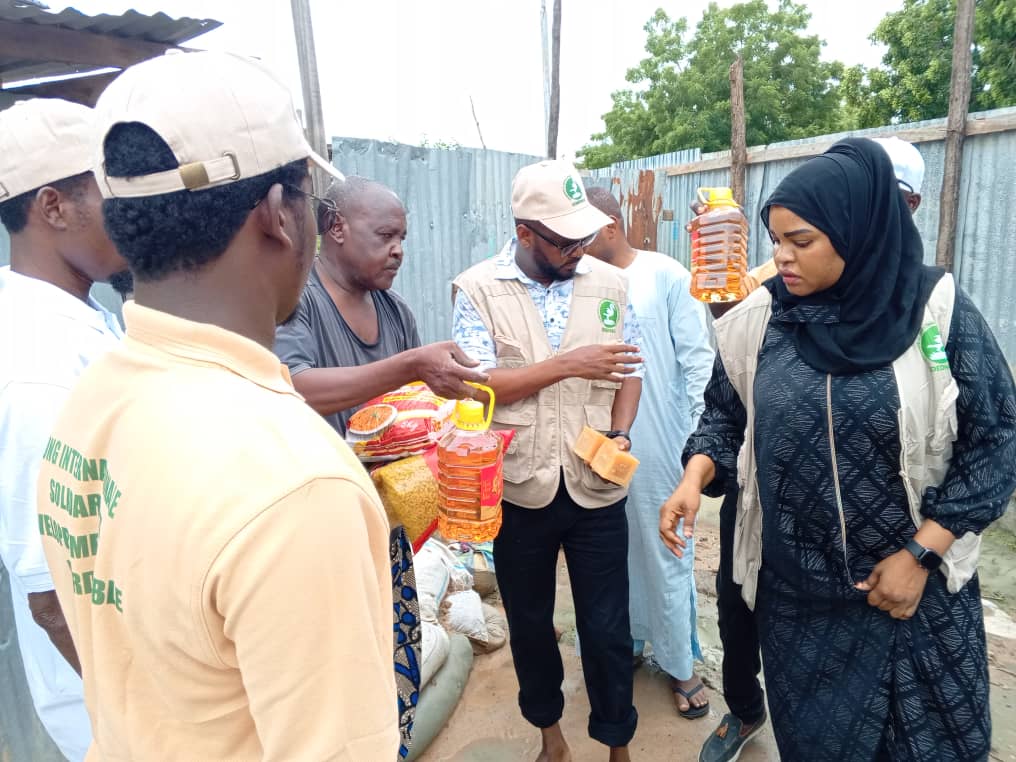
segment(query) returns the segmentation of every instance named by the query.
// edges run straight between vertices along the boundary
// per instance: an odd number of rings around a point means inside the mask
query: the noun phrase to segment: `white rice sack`
[[[444,663],[448,656],[450,644],[449,637],[444,628],[433,622],[424,620],[421,624],[421,688],[427,685]]]
[[[485,614],[480,596],[474,591],[470,589],[453,593],[449,593],[441,607],[441,622],[449,631],[461,633],[471,639],[485,643],[488,639],[488,635]]]
[[[437,623],[440,604],[446,594],[449,585],[452,566],[446,549],[439,543],[430,540],[414,555],[413,564],[422,621]]]

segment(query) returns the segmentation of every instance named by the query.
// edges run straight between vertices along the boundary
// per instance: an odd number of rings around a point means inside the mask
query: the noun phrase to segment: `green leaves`
[[[951,71],[955,0],[905,0],[903,9],[885,16],[870,38],[888,47],[881,66],[868,70],[858,67],[852,71],[850,85],[843,90],[847,108],[860,127],[939,118],[947,116]],[[979,111],[1016,104],[1016,0],[977,0],[975,15],[973,65],[970,110]]]
[[[843,64],[820,61],[821,39],[803,33],[811,17],[805,6],[785,0],[771,13],[765,0],[752,0],[722,10],[712,2],[690,37],[686,19],[671,20],[661,8],[646,24],[648,56],[626,74],[633,88],[613,93],[614,107],[604,116],[605,130],[579,153],[586,167],[606,166],[615,161],[697,147],[707,152],[730,148],[729,67],[739,53],[744,56],[747,135],[749,146],[833,132],[843,127],[843,115],[838,92],[838,79],[843,73]]]
[[[632,88],[613,93],[614,106],[604,117],[605,129],[578,153],[587,168],[603,167],[617,161],[698,147],[707,152],[730,148],[729,67],[739,52],[744,56],[747,145],[760,145],[853,129],[945,117],[948,107],[956,0],[906,0],[901,10],[885,16],[870,36],[872,41],[888,47],[881,66],[869,69],[819,59],[824,41],[805,33],[811,15],[804,5],[784,0],[771,13],[765,0],[750,0],[723,10],[712,2],[690,36],[686,19],[671,20],[661,8],[645,25],[647,57],[627,72]],[[1016,0],[977,0],[971,111],[1016,105]]]

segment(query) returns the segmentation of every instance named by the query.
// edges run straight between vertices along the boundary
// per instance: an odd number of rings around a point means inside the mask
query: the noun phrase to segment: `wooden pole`
[[[971,91],[972,46],[975,10],[975,0],[958,0],[954,28],[954,37],[949,107],[946,129],[943,184],[941,189],[938,240],[935,263],[949,272],[953,270],[964,135]]]
[[[550,51],[546,0],[541,0],[540,24],[543,73],[544,119],[544,132],[545,138],[549,133],[550,93],[551,88],[550,81]]]
[[[291,0],[293,23],[300,69],[302,90],[306,120],[306,136],[313,150],[323,157],[329,158],[326,145],[320,90],[309,0]],[[322,174],[319,170],[312,172],[312,176],[315,192],[320,195],[324,191]]]
[[[731,66],[729,75],[731,91],[731,174],[732,190],[735,201],[743,207],[745,203],[746,169],[747,161],[746,126],[744,95],[744,82],[743,57],[739,54]]]
[[[551,159],[556,158],[559,126],[560,100],[560,60],[561,38],[561,6],[562,0],[554,0],[552,32],[552,52],[550,108],[547,136],[547,157]]]

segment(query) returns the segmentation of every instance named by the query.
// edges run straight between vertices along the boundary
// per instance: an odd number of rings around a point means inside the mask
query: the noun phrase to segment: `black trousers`
[[[558,723],[563,713],[563,665],[553,626],[558,553],[563,546],[569,573],[586,686],[591,708],[588,731],[591,738],[611,747],[626,746],[634,735],[638,716],[633,704],[632,638],[630,633],[628,571],[628,530],[624,500],[603,508],[591,510],[577,505],[566,492],[563,479],[555,499],[543,509],[527,509],[506,502],[503,506],[503,524],[493,546],[496,574],[509,625],[512,655],[520,688],[519,703],[524,719],[543,729]]]
[[[720,512],[720,563],[716,581],[719,631],[723,648],[723,694],[731,712],[746,724],[752,724],[761,718],[765,710],[764,696],[757,676],[761,670],[760,647],[755,615],[748,607],[741,596],[741,586],[735,583],[732,574],[734,534],[738,492],[735,488],[725,496]]]

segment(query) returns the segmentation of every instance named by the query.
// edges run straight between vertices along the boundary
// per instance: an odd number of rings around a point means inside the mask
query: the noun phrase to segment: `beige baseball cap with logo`
[[[331,176],[343,181],[344,175],[311,149],[306,139],[287,87],[263,65],[242,56],[210,51],[187,53],[175,50],[128,68],[107,87],[96,104],[96,123],[100,138],[94,173],[104,197],[145,197],[185,190],[198,191],[261,175],[297,160],[308,158]],[[170,146],[180,166],[175,169],[134,177],[116,177],[106,174],[101,144],[114,124],[140,122],[154,130]]]
[[[17,102],[0,113],[0,203],[48,184],[92,170],[95,136],[94,111],[88,107],[60,99],[39,98]]]
[[[583,239],[611,223],[611,218],[591,205],[587,199],[584,186],[575,167],[569,162],[557,160],[547,160],[521,168],[515,176],[512,189],[512,211],[516,219],[540,222],[556,234],[566,239],[575,241]]]

